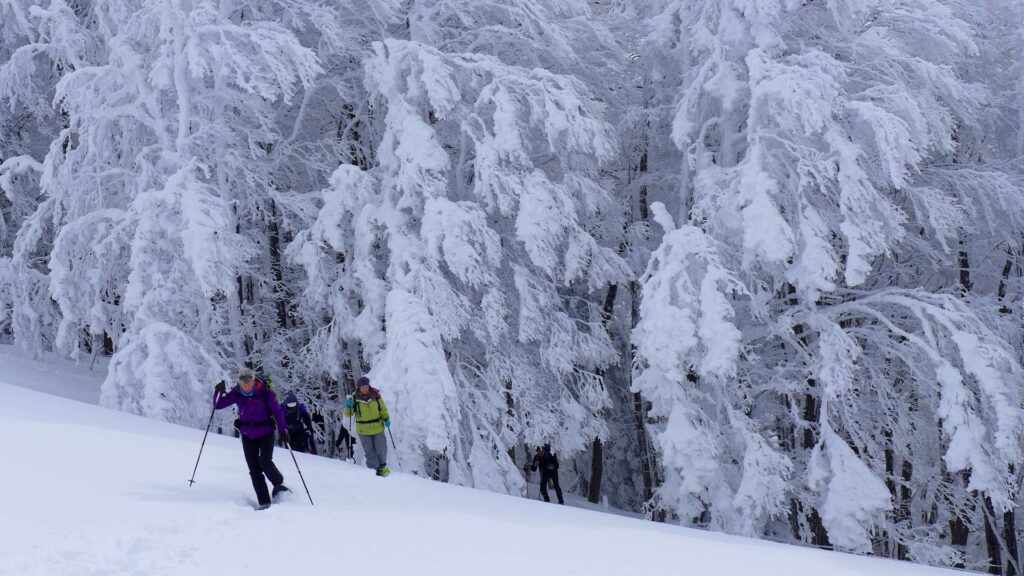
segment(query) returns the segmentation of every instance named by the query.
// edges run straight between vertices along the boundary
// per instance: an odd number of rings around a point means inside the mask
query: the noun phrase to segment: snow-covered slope
[[[0,351],[0,469],[0,575],[82,576],[362,574],[425,574],[489,576],[547,573],[560,575],[733,575],[842,576],[846,575],[899,576],[950,573],[904,563],[852,556],[697,531],[457,487],[399,474],[381,480],[362,467],[330,459],[297,455],[316,504],[310,507],[287,451],[275,452],[275,459],[296,494],[265,512],[252,511],[253,497],[238,439],[210,434],[194,486],[187,485],[203,432],[158,422],[38,391],[73,390],[75,398],[91,399],[90,375],[16,358],[7,348]]]

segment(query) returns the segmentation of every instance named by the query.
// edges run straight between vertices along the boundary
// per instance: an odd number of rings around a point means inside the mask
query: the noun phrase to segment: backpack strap
[[[381,397],[379,390],[371,387],[370,395],[366,402],[373,401],[378,401],[378,411],[380,410],[379,401]],[[360,412],[359,407],[360,402],[359,401],[358,392],[354,392],[352,396],[353,402],[354,412],[358,418]]]
[[[267,418],[263,420],[250,420],[236,419],[235,424],[236,428],[242,425],[254,426],[269,425],[273,425],[276,429],[276,423],[270,405],[269,400],[266,395],[268,393],[273,393],[257,378],[253,391],[252,396],[254,396],[263,390],[264,396],[264,401],[266,408]]]
[[[373,420],[359,421],[360,411],[359,407],[360,403],[356,394],[353,394],[353,406],[355,417],[357,423],[366,424],[381,422],[384,418],[380,417]],[[381,411],[380,406],[381,395],[379,390],[371,387],[370,397],[366,400],[367,404],[371,401],[377,402],[378,415]]]

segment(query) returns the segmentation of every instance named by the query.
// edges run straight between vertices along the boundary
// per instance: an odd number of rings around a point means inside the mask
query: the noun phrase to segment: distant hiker
[[[310,415],[305,405],[299,402],[293,392],[288,392],[284,399],[283,408],[290,444],[294,451],[316,454],[314,429]]]
[[[559,504],[564,504],[563,496],[558,479],[558,472],[559,464],[556,455],[552,453],[550,444],[544,444],[543,447],[538,447],[531,465],[531,470],[537,470],[539,466],[541,472],[540,485],[540,491],[545,502],[550,502],[548,491],[548,482],[552,480]]]
[[[390,421],[387,408],[378,390],[371,387],[369,379],[365,375],[358,380],[355,394],[347,398],[344,413],[345,417],[355,415],[356,431],[360,438],[366,459],[366,466],[376,470],[377,476],[386,476],[391,472],[387,466],[387,442],[385,434],[385,428],[390,428]]]
[[[259,511],[270,507],[272,497],[289,490],[283,483],[283,476],[271,460],[275,441],[274,432],[276,427],[285,443],[289,440],[284,414],[275,394],[263,381],[256,379],[252,370],[245,368],[240,371],[237,385],[227,392],[224,380],[215,386],[215,409],[222,409],[237,403],[239,417],[234,424],[241,434],[243,451],[257,497]],[[263,475],[273,484],[273,493],[269,493]]]
[[[340,450],[343,460],[354,459],[354,447],[355,439],[346,428],[342,425],[335,441],[335,448]]]

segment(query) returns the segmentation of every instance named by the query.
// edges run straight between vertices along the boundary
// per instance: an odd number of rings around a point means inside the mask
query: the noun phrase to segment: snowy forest
[[[1024,416],[1024,5],[1012,0],[0,0],[0,342],[106,367],[103,405],[201,429],[209,416],[213,385],[248,364],[309,404],[328,455],[356,378],[367,374],[388,400],[404,471],[491,491],[525,496],[524,466],[535,446],[549,441],[562,460],[561,481],[568,491],[661,521],[766,539],[1003,574],[1020,574]]]

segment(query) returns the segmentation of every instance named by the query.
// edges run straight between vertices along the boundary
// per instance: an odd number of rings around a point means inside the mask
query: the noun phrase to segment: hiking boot
[[[389,475],[390,474],[390,470],[386,465],[382,465],[377,469],[376,474],[378,476],[385,477]]]
[[[260,504],[257,509],[257,511],[261,511],[269,509],[272,505],[270,503],[266,503],[264,504]]]
[[[272,493],[272,497],[276,497],[282,493],[291,492],[291,490],[284,485],[280,484],[273,487]]]

